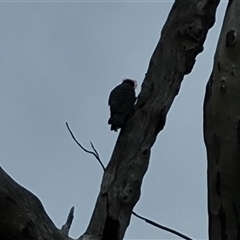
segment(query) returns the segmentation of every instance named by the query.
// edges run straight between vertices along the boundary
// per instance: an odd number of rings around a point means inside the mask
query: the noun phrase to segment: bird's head
[[[133,86],[135,90],[137,87],[137,81],[132,79],[123,79],[123,83],[127,83]]]

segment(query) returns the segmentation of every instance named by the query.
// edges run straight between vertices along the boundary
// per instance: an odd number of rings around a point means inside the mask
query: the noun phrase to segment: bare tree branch
[[[93,149],[93,151],[88,150],[82,146],[80,142],[76,139],[69,126],[67,122],[66,123],[67,128],[71,135],[73,139],[82,150],[88,153],[93,155],[98,161],[105,172],[105,168],[104,165],[101,160],[98,154],[99,153],[94,152],[96,151],[91,142],[90,142]]]
[[[100,160],[100,157],[92,142],[90,141],[91,146],[95,153],[99,158]]]
[[[132,210],[132,214],[136,217],[142,220],[143,220],[149,224],[161,229],[169,232],[183,238],[184,239],[189,240],[193,240],[193,239],[175,230],[159,224],[138,214],[133,211]],[[68,123],[66,121],[66,124],[67,128],[71,135],[73,139],[77,144],[79,146],[86,152],[88,153],[92,153],[101,165],[104,171],[105,171],[105,168],[99,156],[98,152],[94,146],[92,142],[90,142],[91,144],[91,146],[94,151],[94,153],[89,150],[85,149],[76,139],[76,138],[70,128]]]
[[[175,230],[159,224],[151,220],[141,216],[133,211],[132,210],[132,214],[136,217],[143,220],[148,223],[158,228],[162,229],[178,236],[184,239],[189,240],[193,240],[193,239]]]

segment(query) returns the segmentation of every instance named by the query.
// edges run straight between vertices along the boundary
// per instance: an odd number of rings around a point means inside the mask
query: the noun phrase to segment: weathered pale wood
[[[161,33],[161,38],[152,56],[148,70],[144,80],[138,102],[133,115],[122,130],[118,139],[111,158],[103,177],[101,188],[90,223],[82,239],[109,240],[123,239],[126,229],[129,224],[132,210],[140,196],[141,186],[144,175],[148,167],[151,149],[159,132],[163,129],[167,113],[172,103],[180,88],[184,75],[190,73],[195,62],[195,58],[203,49],[203,45],[208,31],[212,26],[214,22],[216,9],[220,0],[177,0],[174,4],[164,27]]]
[[[68,240],[55,226],[44,210],[43,206],[37,197],[14,181],[0,166],[0,240],[5,240]]]
[[[204,106],[204,137],[207,150],[208,164],[208,201],[209,223],[209,240],[236,240],[240,239],[240,1],[234,0],[229,2],[215,55],[213,71],[207,85]]]

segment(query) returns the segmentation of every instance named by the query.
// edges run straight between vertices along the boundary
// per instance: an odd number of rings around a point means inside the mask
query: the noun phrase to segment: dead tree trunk
[[[91,220],[85,234],[80,237],[80,239],[91,240],[89,239],[100,240],[122,240],[129,224],[132,211],[140,196],[142,180],[148,167],[151,149],[159,132],[164,128],[166,116],[170,108],[175,97],[178,93],[184,75],[190,73],[195,62],[195,58],[203,49],[203,44],[209,29],[213,26],[215,18],[216,9],[220,0],[176,0],[170,13],[166,23],[161,33],[161,38],[152,56],[150,63],[134,113],[120,133],[112,156],[104,174],[100,192],[96,204]],[[8,239],[15,239],[23,233],[30,234],[30,239],[51,239],[55,240],[64,239],[63,235],[55,228],[50,220],[46,215],[40,203],[32,194],[18,186],[13,180],[9,181],[0,167],[0,206],[5,206],[4,208],[0,207],[0,234],[8,234]],[[2,216],[10,217],[2,228],[4,219]],[[19,218],[18,216],[24,216],[24,219]],[[27,227],[29,222],[32,227]],[[20,195],[23,190],[24,196]],[[17,239],[25,239],[20,237]]]
[[[204,137],[207,150],[208,164],[208,201],[209,223],[209,240],[235,240],[240,239],[240,80],[240,42],[239,38],[240,32],[240,4],[238,0],[229,1],[227,9],[215,56],[213,71],[207,85],[204,106]]]
[[[143,177],[148,167],[151,149],[159,132],[163,129],[167,113],[170,108],[175,97],[178,93],[184,75],[190,73],[195,62],[196,56],[203,50],[203,46],[208,30],[213,26],[218,0],[193,0],[189,1],[183,0],[177,0],[174,4],[166,23],[161,33],[161,38],[154,52],[145,78],[142,87],[134,114],[121,131],[111,158],[104,175],[100,191],[90,223],[83,237],[84,239],[119,240],[123,239],[127,227],[130,221],[132,210],[140,196],[140,191]]]

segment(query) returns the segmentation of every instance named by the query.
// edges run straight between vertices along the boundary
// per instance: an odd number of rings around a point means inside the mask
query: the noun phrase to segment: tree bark
[[[204,108],[204,138],[207,150],[208,166],[208,202],[209,224],[209,240],[228,240],[240,239],[240,145],[240,54],[240,43],[239,39],[240,31],[240,4],[238,0],[229,1],[214,60],[214,67],[206,88]]]
[[[161,38],[152,56],[149,67],[142,85],[142,89],[136,106],[132,115],[121,131],[111,158],[104,174],[100,191],[92,217],[86,232],[78,239],[110,240],[122,240],[129,224],[132,211],[140,196],[141,186],[144,175],[147,170],[150,156],[151,148],[155,141],[158,134],[164,127],[166,116],[170,108],[175,97],[178,93],[184,75],[190,73],[195,62],[195,58],[203,49],[203,44],[209,29],[213,26],[215,19],[215,15],[219,0],[176,0],[173,6],[166,23],[161,33]],[[0,236],[9,237],[4,239],[47,239],[60,240],[65,238],[61,232],[54,225],[45,212],[39,200],[32,194],[17,184],[0,168],[0,232]]]
[[[91,220],[85,234],[81,237],[82,239],[111,240],[122,240],[129,224],[132,210],[140,196],[141,186],[144,175],[148,167],[151,149],[159,132],[163,129],[167,113],[175,97],[178,93],[184,75],[190,73],[194,65],[196,56],[203,50],[203,45],[208,31],[213,25],[215,18],[215,14],[219,1],[217,0],[193,0],[189,1],[183,0],[177,0],[174,4],[164,27],[161,33],[161,38],[152,56],[148,70],[142,85],[142,89],[137,102],[134,113],[121,131],[110,160],[103,177],[101,188]]]

